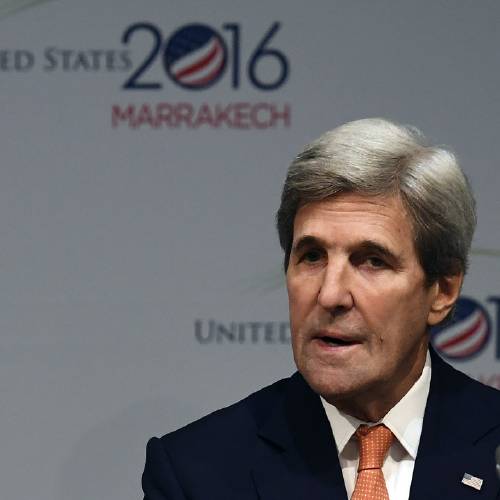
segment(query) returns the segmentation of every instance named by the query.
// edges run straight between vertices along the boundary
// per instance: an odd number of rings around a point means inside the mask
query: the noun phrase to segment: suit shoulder
[[[439,391],[440,397],[445,404],[450,401],[453,401],[453,406],[456,412],[461,412],[462,415],[470,415],[477,419],[481,418],[498,424],[500,421],[500,391],[474,379],[462,372],[456,369],[447,363],[440,361],[437,375],[439,379],[438,383],[441,388]]]
[[[446,382],[450,384],[450,380],[454,381],[449,385],[455,385],[463,388],[468,391],[472,391],[476,395],[488,402],[500,404],[500,390],[496,389],[477,380],[450,365],[446,362]]]
[[[472,378],[467,375],[463,374],[464,377],[467,377],[469,386],[469,390],[473,393],[475,398],[481,401],[482,405],[489,411],[493,411],[499,415],[500,415],[500,390],[497,389],[483,383]]]
[[[269,413],[271,409],[284,395],[289,379],[282,379],[253,393],[241,400],[235,403],[211,413],[179,429],[164,435],[161,439],[164,445],[170,448],[184,447],[191,448],[202,441],[206,447],[211,441],[219,446],[224,443],[231,443],[241,445],[241,442],[255,435],[256,430]]]
[[[164,484],[163,489],[170,492],[173,487],[182,492],[182,498],[206,498],[207,491],[213,492],[213,498],[234,498],[234,493],[248,494],[245,498],[254,498],[254,485],[250,471],[253,467],[267,451],[258,437],[258,429],[261,421],[267,418],[284,396],[289,379],[284,379],[264,388],[236,403],[212,413],[158,439],[154,438],[149,441],[143,483],[146,489],[158,488],[157,484]]]

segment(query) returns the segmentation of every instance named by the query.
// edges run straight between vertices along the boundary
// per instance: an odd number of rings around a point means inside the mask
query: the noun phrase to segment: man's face
[[[303,205],[297,212],[294,222],[294,234],[287,276],[293,351],[295,360],[299,370],[313,389],[334,404],[374,398],[400,399],[418,377],[425,361],[427,343],[426,330],[431,307],[436,296],[436,287],[426,287],[424,274],[415,252],[411,222],[398,196],[378,197],[347,193],[324,200]]]

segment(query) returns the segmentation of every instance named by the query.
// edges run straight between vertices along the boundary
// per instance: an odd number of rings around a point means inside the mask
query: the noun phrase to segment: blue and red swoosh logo
[[[472,299],[462,297],[457,301],[456,311],[452,322],[442,327],[434,327],[431,331],[432,336],[431,340],[434,347],[443,357],[454,360],[464,360],[469,359],[479,354],[487,346],[491,333],[491,326],[489,316],[484,307]]]
[[[216,82],[223,75],[227,61],[227,51],[224,41],[218,33],[208,26],[200,24],[191,24],[182,27],[174,33],[169,40],[165,51],[164,62],[166,70],[172,80],[183,88],[196,90],[207,88]]]

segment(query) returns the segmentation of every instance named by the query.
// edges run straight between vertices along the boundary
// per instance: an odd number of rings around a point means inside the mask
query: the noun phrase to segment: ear
[[[431,294],[432,300],[427,322],[429,326],[435,325],[442,321],[452,309],[459,295],[463,281],[463,272],[456,275],[441,277],[431,286],[432,292]]]

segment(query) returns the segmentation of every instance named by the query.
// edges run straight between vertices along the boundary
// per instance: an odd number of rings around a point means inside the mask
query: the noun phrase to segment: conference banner
[[[497,159],[500,74],[500,5],[496,2],[420,2],[319,0],[313,3],[279,0],[257,3],[223,0],[214,1],[0,0],[0,277],[0,443],[1,498],[49,500],[120,500],[140,498],[146,442],[241,398],[294,372],[282,256],[275,227],[275,216],[288,164],[307,142],[348,120],[378,116],[417,126],[434,143],[446,145],[456,153],[477,198],[478,223],[469,268],[453,322],[430,333],[435,349],[456,367],[488,385],[500,388],[500,171]]]

